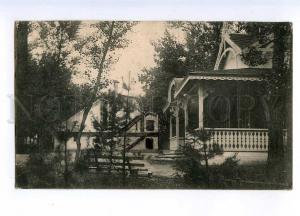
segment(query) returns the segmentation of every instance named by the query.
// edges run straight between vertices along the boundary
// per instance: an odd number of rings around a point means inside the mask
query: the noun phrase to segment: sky
[[[123,76],[126,83],[130,72],[130,76],[134,82],[131,83],[132,89],[132,94],[137,95],[142,94],[142,86],[138,79],[138,74],[140,74],[143,68],[147,68],[155,66],[154,57],[155,52],[154,48],[151,44],[152,41],[156,41],[160,39],[163,35],[168,25],[164,22],[140,22],[129,32],[127,38],[131,41],[127,48],[121,50],[119,60],[112,68],[113,69],[109,72],[111,80],[112,78],[121,82]]]
[[[140,22],[129,32],[127,37],[131,42],[128,47],[121,51],[119,61],[113,66],[109,77],[113,79],[117,80],[121,82],[123,75],[125,82],[127,81],[129,72],[131,77],[135,81],[135,84],[132,84],[132,95],[143,95],[142,84],[138,80],[138,76],[142,71],[143,68],[149,68],[155,66],[154,57],[155,52],[153,46],[151,42],[159,40],[163,36],[166,29],[170,30],[166,22],[149,22]],[[179,38],[182,37],[182,32],[178,31],[171,30],[172,34]]]
[[[119,81],[119,90],[122,90],[122,76],[125,82],[128,82],[129,72],[132,81],[130,95],[134,96],[143,95],[142,85],[138,79],[138,75],[142,73],[142,68],[150,68],[155,66],[154,56],[155,54],[154,48],[151,42],[156,42],[164,36],[164,32],[167,30],[182,42],[183,38],[183,34],[181,30],[170,29],[167,22],[149,21],[142,22],[139,22],[127,33],[126,37],[130,42],[126,48],[116,51],[116,56],[118,57],[118,61],[114,64],[111,67],[106,76],[111,80],[115,80]],[[86,82],[84,71],[86,71],[86,64],[83,63],[76,66],[79,73],[73,75],[73,82],[79,84]],[[84,37],[92,33],[92,31],[89,27],[89,21],[85,21],[81,23],[79,37]],[[40,37],[38,31],[33,31],[29,37],[29,43],[35,43],[33,42]],[[45,51],[45,47],[38,47],[31,52],[35,53],[37,58]],[[79,52],[72,51],[71,56],[80,56]],[[95,70],[91,72],[94,75],[98,74]],[[121,93],[125,93],[124,89]]]

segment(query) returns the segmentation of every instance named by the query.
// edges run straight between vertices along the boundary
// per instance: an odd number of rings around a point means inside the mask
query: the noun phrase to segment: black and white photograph
[[[300,196],[299,190],[300,174],[299,122],[300,118],[299,86],[300,74],[300,3],[296,0],[143,0],[26,0],[0,0],[0,13],[1,121],[0,168],[0,215],[23,216],[97,215],[104,216],[195,216],[273,216],[296,215],[299,210]]]
[[[293,136],[292,132],[293,80],[293,22],[215,21],[142,21],[94,20],[20,20],[14,21],[14,43],[15,185],[15,189],[189,189],[289,190],[293,188]]]

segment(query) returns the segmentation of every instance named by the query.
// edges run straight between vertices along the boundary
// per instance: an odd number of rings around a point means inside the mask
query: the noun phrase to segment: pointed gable
[[[232,42],[233,42],[242,50],[250,46],[257,41],[257,38],[246,34],[230,34],[229,37]]]
[[[256,46],[268,55],[269,61],[264,65],[255,66],[258,68],[272,68],[272,50],[264,48],[267,46],[268,48],[272,47],[272,41],[270,41],[265,44],[259,44],[257,38],[253,36],[246,34],[241,34],[236,33],[232,34],[223,34],[218,55],[214,69],[217,70],[240,69],[245,68],[249,68],[249,66],[245,64],[242,60],[242,52],[246,50],[251,47]]]

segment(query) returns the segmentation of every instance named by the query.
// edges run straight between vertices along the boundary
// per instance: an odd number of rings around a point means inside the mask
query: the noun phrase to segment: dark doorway
[[[153,139],[151,138],[146,138],[146,149],[153,149]]]

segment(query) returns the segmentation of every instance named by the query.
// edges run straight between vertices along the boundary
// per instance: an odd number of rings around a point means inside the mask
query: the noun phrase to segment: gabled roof
[[[204,71],[190,72],[182,83],[180,87],[175,93],[175,98],[180,94],[187,84],[188,83],[192,80],[226,80],[247,81],[262,81],[264,80],[263,75],[271,71],[271,69],[263,68],[244,68],[240,69],[234,69],[220,70]]]
[[[253,43],[257,42],[258,39],[256,37],[246,34],[241,34],[236,33],[232,34],[229,34],[229,38],[238,46],[243,50],[243,49],[248,47],[252,45]]]
[[[174,96],[175,98],[192,82],[197,82],[194,80],[225,80],[248,81],[264,81],[263,74],[271,71],[271,68],[248,68],[242,67],[235,69],[219,70],[219,65],[226,51],[233,51],[235,55],[241,54],[243,50],[244,50],[253,46],[257,46],[262,47],[267,45],[272,42],[272,35],[269,36],[267,42],[263,44],[260,44],[257,37],[251,35],[238,33],[228,34],[222,34],[222,40],[219,49],[219,51],[214,70],[208,71],[199,71],[191,72],[183,78],[176,80],[176,78],[170,83],[169,88],[169,94],[172,86],[175,85],[175,92]],[[167,103],[163,110],[164,113],[169,107],[171,103],[169,99]]]
[[[256,47],[260,49],[269,45],[273,40],[273,35],[271,34],[267,36],[267,40],[263,43],[260,43],[257,37],[253,35],[237,33],[227,34],[226,33],[222,35],[222,39],[220,44],[219,49],[218,55],[216,60],[214,69],[216,70],[219,69],[220,64],[223,58],[228,56],[224,55],[232,51],[234,56],[241,55],[243,51],[247,50],[251,47]],[[273,51],[269,49],[269,50],[265,49],[264,51],[272,52]]]
[[[181,84],[184,79],[185,78],[174,78],[173,80],[175,88],[175,91],[179,89],[177,88],[179,88]]]

